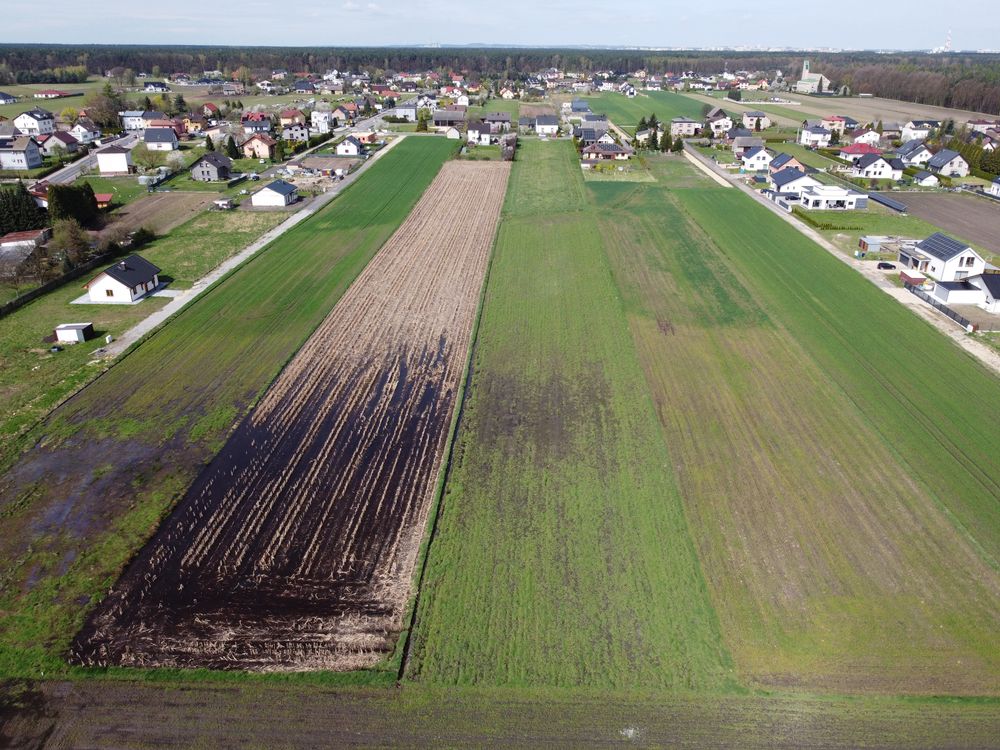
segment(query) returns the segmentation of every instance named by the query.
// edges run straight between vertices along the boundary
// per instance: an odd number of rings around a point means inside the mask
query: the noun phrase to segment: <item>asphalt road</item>
[[[87,169],[96,169],[97,159],[95,151],[87,156],[43,178],[47,182],[51,184],[66,184],[71,183],[81,176],[82,172]],[[114,145],[120,146],[131,149],[137,144],[138,138],[135,133],[130,133],[114,141]]]

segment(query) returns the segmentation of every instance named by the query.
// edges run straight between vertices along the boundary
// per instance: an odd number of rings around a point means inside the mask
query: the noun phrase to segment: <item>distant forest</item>
[[[797,79],[804,56],[813,61],[812,71],[823,73],[838,86],[848,85],[853,93],[867,93],[914,102],[1000,114],[1000,55],[966,53],[930,54],[915,52],[884,54],[872,52],[821,53],[657,52],[636,50],[492,48],[341,48],[61,45],[0,45],[0,85],[15,83],[67,83],[117,67],[146,72],[201,74],[204,70],[218,70],[229,76],[267,77],[273,68],[284,68],[294,73],[324,73],[327,69],[364,70],[376,75],[393,71],[462,71],[469,77],[517,79],[549,67],[578,71],[613,70],[624,74],[641,69],[654,73],[690,71],[702,74],[741,69],[769,72],[779,69],[792,81]]]

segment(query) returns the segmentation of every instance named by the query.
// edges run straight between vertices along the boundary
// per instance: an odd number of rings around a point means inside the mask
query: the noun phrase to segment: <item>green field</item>
[[[526,142],[515,163],[494,256],[476,349],[473,383],[457,439],[456,456],[428,564],[409,670],[411,678],[429,682],[634,688],[715,689],[727,684],[732,663],[723,647],[692,544],[661,431],[627,329],[627,322],[570,142]],[[540,213],[538,204],[525,197],[540,194],[561,196],[557,210]]]
[[[732,685],[845,692],[994,695],[1000,690],[998,560],[1000,556],[1000,482],[989,405],[1000,399],[998,379],[931,327],[741,192],[714,187],[675,156],[648,159],[657,183],[590,183],[582,200],[578,173],[539,143],[524,149],[516,163],[488,286],[472,382],[421,597],[410,676],[428,682],[570,686],[684,687],[716,692]],[[564,196],[561,208],[538,215],[524,196],[540,192]],[[716,614],[702,610],[700,571],[686,557],[693,540]],[[675,507],[678,485],[686,514]],[[662,434],[648,423],[658,415]]]
[[[295,227],[228,276],[124,357],[29,436],[42,442],[18,461],[9,449],[2,465],[8,470],[0,486],[5,505],[0,518],[0,581],[0,676],[54,674],[69,670],[60,657],[85,615],[85,605],[104,594],[124,564],[155,530],[163,515],[222,443],[233,423],[263,391],[411,209],[456,145],[443,139],[408,139],[372,166],[371,171],[319,213]],[[38,525],[38,519],[69,512],[86,515],[87,521],[54,526]],[[84,472],[46,476],[45,468],[53,463],[83,461]],[[37,470],[48,480],[31,481]]]
[[[594,96],[582,97],[588,102],[595,113],[606,114],[610,120],[627,132],[634,134],[638,121],[653,114],[662,122],[669,122],[672,118],[682,116],[697,119],[701,117],[702,105],[695,101],[676,92],[641,92],[637,97],[630,99],[621,94],[607,92]]]

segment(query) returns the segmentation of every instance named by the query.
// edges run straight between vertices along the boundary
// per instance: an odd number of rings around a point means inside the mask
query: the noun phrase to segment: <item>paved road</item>
[[[366,170],[403,139],[396,138],[375,154],[360,167],[325,193],[318,196],[307,206],[293,214],[286,220],[235,255],[225,261],[208,274],[194,283],[191,289],[182,291],[161,309],[152,313],[109,345],[95,351],[95,357],[105,359],[117,357],[132,345],[165,322],[226,274],[243,263],[270,243],[292,228],[320,210],[350,185]]]
[[[85,169],[96,169],[97,159],[95,152],[91,152],[88,156],[84,157],[49,175],[43,179],[51,184],[66,184],[71,183],[79,177]],[[138,137],[133,132],[119,139],[114,141],[114,145],[120,146],[131,149],[138,143]]]

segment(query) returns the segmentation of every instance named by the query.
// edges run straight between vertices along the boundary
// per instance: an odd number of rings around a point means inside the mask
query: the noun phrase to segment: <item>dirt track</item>
[[[158,234],[163,234],[204,210],[218,194],[208,192],[201,193],[193,192],[169,192],[167,193],[154,193],[139,199],[117,211],[112,216],[113,220],[109,227],[123,227],[130,232],[144,227]]]
[[[91,618],[73,646],[74,660],[88,664],[191,666],[261,670],[348,669],[372,665],[395,645],[440,465],[469,344],[469,338],[509,172],[508,163],[448,163],[395,235],[390,239],[190,489],[182,502]]]

